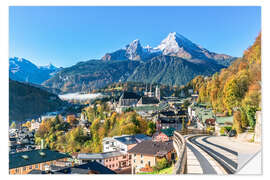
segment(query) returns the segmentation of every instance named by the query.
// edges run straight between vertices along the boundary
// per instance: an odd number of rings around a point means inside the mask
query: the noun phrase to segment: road
[[[253,157],[261,150],[261,146],[260,144],[244,142],[240,141],[235,138],[230,138],[226,136],[212,136],[207,139],[207,140],[212,143],[219,144],[219,145],[227,147],[227,148],[232,150],[238,152],[238,170],[239,170]]]
[[[227,139],[226,142],[223,137],[190,135],[184,137],[187,141],[187,173],[190,174],[233,174],[237,171],[238,167],[238,156],[239,146],[238,149],[234,146],[237,144],[231,145],[231,141]]]

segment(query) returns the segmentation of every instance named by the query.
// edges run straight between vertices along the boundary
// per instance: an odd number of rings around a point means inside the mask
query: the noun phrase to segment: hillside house
[[[163,158],[164,157],[169,161],[171,161],[175,159],[175,152],[172,141],[165,142],[148,140],[140,143],[128,151],[129,154],[132,155],[132,159],[131,163],[132,169],[132,174],[136,174],[137,173],[142,172],[143,169],[147,167],[154,167],[159,159]]]
[[[182,122],[179,118],[171,117],[158,117],[155,121],[156,125],[156,129],[157,131],[161,131],[163,129],[174,128],[176,130],[181,130],[182,126],[181,127]]]
[[[153,134],[152,139],[154,141],[160,141],[164,142],[168,141],[173,140],[173,137],[175,129],[173,128],[168,128],[166,129],[161,129],[160,131]]]
[[[151,139],[152,138],[143,134],[137,134],[135,135],[126,135],[110,137],[107,137],[103,139],[103,152],[107,152],[116,151],[126,152],[137,144],[143,141]]]

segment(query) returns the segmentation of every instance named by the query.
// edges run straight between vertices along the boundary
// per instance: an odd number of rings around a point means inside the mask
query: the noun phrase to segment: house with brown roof
[[[168,161],[171,161],[175,159],[175,152],[172,141],[168,141],[166,142],[147,140],[148,141],[143,141],[128,151],[132,158],[131,165],[132,169],[132,173],[138,173],[144,171],[142,170],[147,168],[156,166],[157,161],[160,159],[165,157]]]

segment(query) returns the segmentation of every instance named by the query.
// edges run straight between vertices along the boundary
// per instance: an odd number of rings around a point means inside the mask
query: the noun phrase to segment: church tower
[[[157,84],[155,92],[155,96],[160,102],[160,89]]]

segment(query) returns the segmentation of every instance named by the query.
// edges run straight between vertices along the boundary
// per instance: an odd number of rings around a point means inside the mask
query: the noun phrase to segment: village
[[[163,169],[168,169],[167,173],[171,173],[178,157],[173,144],[174,131],[181,131],[189,129],[195,129],[202,130],[213,135],[224,135],[235,136],[235,134],[231,129],[233,122],[233,117],[220,114],[214,114],[211,108],[204,104],[198,104],[196,101],[198,95],[193,93],[192,89],[188,90],[189,94],[185,98],[171,97],[161,97],[158,85],[153,92],[152,87],[145,91],[143,97],[133,92],[123,92],[118,102],[112,101],[106,102],[112,111],[119,113],[129,110],[134,111],[148,121],[152,121],[155,125],[155,131],[151,137],[145,134],[124,135],[103,138],[102,143],[102,152],[98,153],[85,153],[75,152],[70,154],[59,152],[45,148],[43,141],[39,146],[35,142],[35,132],[39,129],[41,122],[57,116],[59,112],[52,112],[40,117],[36,120],[29,121],[28,126],[22,126],[18,128],[10,128],[9,133],[10,167],[10,174],[71,174],[75,173],[84,174],[140,174],[157,172]],[[75,126],[82,126],[90,136],[89,127],[91,125],[84,113],[77,113],[64,116],[64,121],[79,120]],[[90,107],[94,105],[89,104]]]

